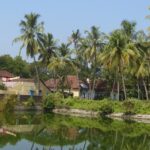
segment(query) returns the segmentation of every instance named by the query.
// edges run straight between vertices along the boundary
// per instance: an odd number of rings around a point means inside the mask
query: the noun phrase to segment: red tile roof
[[[35,80],[33,79],[21,78],[17,79],[15,79],[12,81],[17,82],[33,82],[34,84]]]
[[[74,89],[79,89],[79,81],[77,77],[73,75],[68,75],[66,81],[65,82],[65,86],[66,84],[69,88]],[[45,83],[48,88],[49,86],[49,89],[56,89],[58,87],[59,83],[59,79],[50,79],[45,82]]]
[[[0,77],[11,78],[15,76],[11,73],[5,70],[0,70]]]
[[[50,89],[56,89],[58,85],[58,81],[59,83],[58,79],[50,79],[45,82],[46,86]]]
[[[71,89],[79,89],[79,81],[77,77],[78,76],[68,75],[67,78],[67,82]]]

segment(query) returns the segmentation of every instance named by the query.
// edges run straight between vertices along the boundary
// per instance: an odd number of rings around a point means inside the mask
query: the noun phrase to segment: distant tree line
[[[63,85],[66,77],[70,74],[76,75],[82,80],[87,81],[91,84],[90,89],[91,92],[95,90],[95,85],[98,80],[107,80],[108,86],[108,91],[112,94],[116,93],[116,98],[120,100],[120,95],[121,91],[125,100],[129,97],[135,97],[139,99],[149,99],[150,93],[150,43],[149,36],[142,30],[136,32],[136,23],[131,21],[126,20],[122,20],[120,28],[113,31],[109,34],[103,33],[98,27],[94,26],[91,27],[90,31],[85,31],[83,35],[79,30],[73,31],[66,43],[60,43],[55,39],[51,33],[45,33],[44,28],[44,22],[38,22],[39,14],[34,13],[30,13],[25,15],[24,19],[20,23],[21,34],[19,37],[15,38],[14,42],[18,42],[18,41],[22,43],[21,49],[25,47],[27,56],[30,56],[34,61],[37,82],[42,75],[47,75],[50,77],[58,78]],[[19,56],[14,59],[14,62],[17,61],[22,65],[26,65],[22,71],[18,66],[14,71],[16,75],[22,72],[23,76],[30,77],[32,72],[26,62],[20,59],[21,50]],[[10,63],[10,69],[12,68]]]

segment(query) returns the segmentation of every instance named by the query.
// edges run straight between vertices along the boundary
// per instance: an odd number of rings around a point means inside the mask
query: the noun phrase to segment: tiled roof
[[[67,81],[68,85],[72,88],[70,89],[79,89],[79,81],[77,77],[78,76],[68,75],[67,77]]]
[[[72,89],[79,89],[79,81],[77,77],[73,75],[68,75],[66,81],[65,80],[65,85],[66,85]],[[45,82],[46,86],[50,88],[51,89],[56,89],[58,87],[59,81],[58,79],[50,79]]]
[[[17,82],[35,82],[35,80],[33,79],[20,78],[19,79],[15,79],[12,81]]]
[[[11,73],[5,70],[0,70],[0,77],[2,77],[11,78],[15,76]]]
[[[55,89],[57,86],[59,81],[57,80],[59,79],[50,79],[45,82],[46,86],[50,89]]]

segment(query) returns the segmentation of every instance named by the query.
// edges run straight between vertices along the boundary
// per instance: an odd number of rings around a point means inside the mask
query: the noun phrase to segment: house
[[[45,82],[40,81],[39,85],[34,79],[28,79],[17,77],[16,77],[11,73],[5,70],[0,70],[0,80],[2,84],[4,84],[7,89],[8,90],[0,90],[0,94],[14,94],[19,95],[17,94],[22,95],[34,95],[39,96],[47,94],[49,91],[49,90],[44,83]],[[38,86],[40,85],[40,91],[38,87]]]
[[[93,89],[91,89],[93,85],[91,84],[93,83],[89,83],[86,81],[82,81],[80,84],[80,97],[82,98],[99,99],[103,99],[105,97],[109,97],[110,95],[108,88],[108,84],[107,81],[101,80],[97,80],[95,84],[94,91],[91,90]]]
[[[69,93],[69,92],[73,93],[74,98],[75,97],[79,97],[80,93],[79,78],[78,80],[77,76],[73,75],[68,75],[66,78],[66,79],[64,83],[65,88],[64,91]],[[47,80],[45,83],[48,88],[52,91],[57,91],[59,87],[60,83],[59,79],[52,79],[54,78]]]
[[[49,92],[48,88],[44,85],[42,81],[39,82],[41,83],[38,83],[33,79],[17,78],[19,79],[10,80],[12,81],[7,81],[3,82],[7,88],[7,93],[11,94],[28,95],[32,95],[30,96],[34,95],[39,96],[48,94],[46,93]],[[40,84],[40,90],[39,92],[38,87]]]
[[[5,70],[0,70],[0,81],[9,81],[10,79],[14,77],[15,76],[11,73]]]

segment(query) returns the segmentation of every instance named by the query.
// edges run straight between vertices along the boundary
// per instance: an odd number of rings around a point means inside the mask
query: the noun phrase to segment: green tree
[[[98,56],[102,49],[104,45],[104,41],[106,36],[105,35],[103,32],[100,32],[98,27],[93,26],[92,25],[90,33],[89,31],[85,31],[85,32],[87,35],[85,39],[82,39],[82,43],[81,47],[83,52],[83,54],[82,54],[87,61],[88,63],[87,67],[88,65],[90,68],[91,73],[90,78],[92,84],[91,84],[92,86],[90,90],[92,91],[90,93],[93,95],[92,93],[94,92],[96,81],[96,77],[97,71],[100,66],[99,59],[98,61]]]
[[[133,43],[128,43],[127,40],[126,35],[125,37],[122,31],[123,30],[115,30],[110,36],[108,45],[106,46],[105,50],[100,56],[101,62],[103,63],[104,67],[111,69],[112,71],[114,70],[116,75],[116,79],[115,82],[117,82],[117,98],[119,101],[120,93],[120,82],[122,82],[122,83],[124,94],[125,99],[127,98],[126,91],[126,89],[124,81],[124,69],[128,67],[130,62],[130,61],[134,61],[135,57],[137,56],[138,52],[136,48]]]
[[[47,66],[50,62],[51,57],[55,57],[56,55],[56,48],[57,50],[56,40],[54,39],[52,34],[48,33],[49,34],[41,34],[41,36],[39,36],[39,40],[40,50],[39,60],[41,60],[41,62]]]
[[[53,73],[56,77],[57,78],[58,78],[60,83],[60,87],[63,93],[64,91],[65,83],[67,75],[71,73],[69,72],[73,72],[76,68],[71,59],[71,54],[70,47],[69,49],[70,44],[66,44],[62,43],[60,47],[58,49],[57,55],[56,57],[52,57],[52,58],[48,66],[50,72],[54,72]]]
[[[43,22],[38,23],[38,19],[40,16],[39,14],[33,13],[29,13],[31,14],[27,14],[24,16],[24,20],[21,21],[19,25],[20,25],[21,31],[22,35],[14,39],[14,42],[18,42],[18,41],[22,42],[22,45],[20,49],[23,49],[21,48],[26,48],[26,52],[27,56],[29,56],[34,59],[36,73],[37,77],[38,85],[38,89],[40,89],[39,77],[38,70],[36,63],[36,59],[35,55],[37,54],[39,49],[38,38],[39,33],[42,33],[43,31]],[[22,50],[20,50],[19,54],[20,56],[21,51]]]
[[[123,32],[126,36],[127,38],[127,42],[132,41],[132,40],[134,37],[135,32],[136,22],[131,22],[127,20],[123,20],[121,23],[122,28]]]

